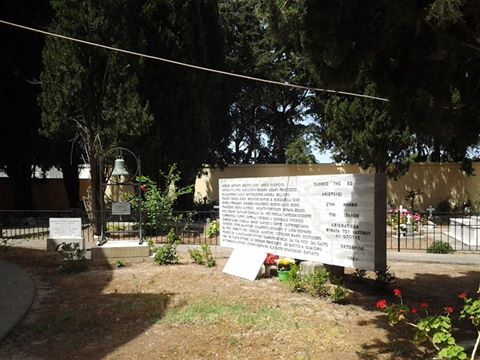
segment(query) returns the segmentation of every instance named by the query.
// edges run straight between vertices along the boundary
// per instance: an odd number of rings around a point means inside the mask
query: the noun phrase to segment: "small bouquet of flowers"
[[[289,271],[291,268],[295,263],[295,262],[293,259],[289,258],[282,258],[277,261],[277,267],[278,271]]]

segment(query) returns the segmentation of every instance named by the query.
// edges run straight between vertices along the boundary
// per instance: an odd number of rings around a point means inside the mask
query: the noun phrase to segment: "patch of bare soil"
[[[375,308],[376,301],[382,297],[392,302],[391,288],[383,291],[376,289],[372,281],[354,282],[351,274],[346,277],[346,284],[352,291],[349,302],[343,305],[335,304],[325,298],[316,299],[306,294],[293,293],[275,277],[252,282],[221,273],[226,258],[217,258],[217,267],[209,268],[193,264],[186,253],[181,255],[181,264],[174,266],[159,266],[153,263],[128,264],[123,268],[92,267],[89,271],[76,274],[61,274],[56,271],[60,261],[57,255],[41,251],[12,249],[2,256],[23,266],[34,276],[38,289],[38,296],[28,315],[0,345],[0,359],[201,359],[421,359],[430,356],[410,343],[412,333],[409,329],[389,326],[384,315]],[[480,270],[473,266],[405,263],[390,263],[391,269],[398,279],[394,285],[402,290],[406,303],[417,304],[421,301],[428,302],[439,311],[447,304],[457,306],[457,294],[464,291],[474,292],[478,288]],[[468,323],[457,323],[462,338],[473,336]]]

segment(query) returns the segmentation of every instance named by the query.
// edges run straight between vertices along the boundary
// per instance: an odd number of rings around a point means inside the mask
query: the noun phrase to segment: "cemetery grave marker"
[[[59,245],[63,242],[68,243],[79,243],[81,249],[85,249],[84,239],[82,235],[82,225],[81,218],[49,218],[49,237],[47,240],[47,251],[55,251]]]

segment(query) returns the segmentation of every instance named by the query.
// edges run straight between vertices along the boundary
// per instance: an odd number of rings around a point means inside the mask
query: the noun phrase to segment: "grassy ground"
[[[27,268],[37,282],[38,296],[29,314],[0,345],[0,359],[268,359],[423,359],[431,355],[409,342],[412,334],[408,329],[389,326],[383,314],[376,310],[375,303],[380,297],[392,301],[391,288],[384,291],[377,290],[372,281],[354,282],[351,274],[347,276],[346,283],[352,292],[348,303],[342,305],[333,303],[327,298],[314,298],[306,294],[293,293],[275,277],[252,282],[221,273],[226,258],[217,256],[217,267],[209,268],[193,264],[187,254],[181,254],[181,264],[173,266],[159,266],[153,263],[127,264],[122,268],[95,267],[79,274],[62,274],[57,271],[61,259],[57,255],[37,250],[11,249],[1,256]],[[423,300],[440,309],[446,304],[454,305],[456,295],[463,291],[474,292],[478,286],[480,272],[478,267],[429,264],[391,263],[391,270],[398,277],[395,286],[402,289],[406,302],[417,303]],[[458,323],[463,339],[472,335],[471,330],[466,323]]]

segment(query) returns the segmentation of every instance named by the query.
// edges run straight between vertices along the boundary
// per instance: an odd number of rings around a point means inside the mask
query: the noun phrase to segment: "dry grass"
[[[354,291],[349,304],[343,305],[334,304],[327,299],[317,299],[304,294],[293,294],[274,277],[252,282],[221,273],[226,258],[217,258],[217,267],[209,268],[193,264],[186,253],[181,255],[181,265],[160,267],[153,263],[127,264],[126,268],[112,269],[97,267],[80,274],[60,274],[56,271],[59,260],[56,256],[42,251],[13,249],[2,256],[26,267],[33,275],[38,285],[38,296],[29,314],[0,345],[0,359],[234,359],[417,359],[423,357],[422,352],[409,343],[410,334],[403,329],[389,327],[384,316],[373,307],[379,297],[389,297],[390,292],[380,293],[371,286],[371,282],[355,283],[347,279],[347,285]],[[390,265],[398,279],[395,285],[402,288],[407,301],[425,301],[442,306],[461,291],[476,289],[480,273],[476,267],[398,263]]]

